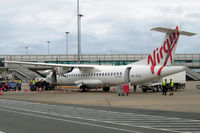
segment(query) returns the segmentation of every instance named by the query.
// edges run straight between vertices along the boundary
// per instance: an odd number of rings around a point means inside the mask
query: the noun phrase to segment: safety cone
[[[65,90],[64,89],[61,90],[64,94]]]
[[[42,89],[40,89],[39,92],[42,93]]]
[[[36,91],[32,92],[35,94],[36,94]]]
[[[113,86],[113,90],[116,90],[115,86],[114,88]]]
[[[70,88],[69,93],[71,93],[71,89]]]
[[[2,89],[0,92],[0,95],[3,95]]]
[[[52,89],[51,93],[53,94],[54,92]]]

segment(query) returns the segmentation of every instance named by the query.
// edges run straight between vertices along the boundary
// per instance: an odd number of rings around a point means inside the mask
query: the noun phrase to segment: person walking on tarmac
[[[167,85],[167,79],[165,79],[162,84],[162,95],[166,95],[167,93],[168,88]]]
[[[174,83],[171,78],[170,81],[169,88],[170,86],[169,90],[170,88],[170,94],[168,95],[173,95],[174,94],[173,90],[174,92]]]

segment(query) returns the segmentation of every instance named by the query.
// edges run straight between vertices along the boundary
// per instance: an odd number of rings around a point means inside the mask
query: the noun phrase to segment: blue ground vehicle
[[[17,83],[15,82],[8,82],[8,88],[9,90],[13,90],[16,91],[18,87]]]

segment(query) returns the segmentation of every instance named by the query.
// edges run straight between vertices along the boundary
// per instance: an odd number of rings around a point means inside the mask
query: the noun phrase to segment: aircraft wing
[[[4,63],[13,64],[29,65],[40,66],[56,67],[63,67],[64,69],[68,69],[70,70],[72,68],[77,68],[81,70],[82,71],[86,71],[90,70],[94,68],[94,65],[90,65],[76,64],[59,64],[47,63],[43,63],[29,62],[12,61],[4,61]]]

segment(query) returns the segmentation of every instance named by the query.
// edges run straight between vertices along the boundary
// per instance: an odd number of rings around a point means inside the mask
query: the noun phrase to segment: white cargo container
[[[186,71],[182,71],[182,72],[177,73],[161,78],[157,80],[155,80],[151,82],[143,84],[141,87],[143,91],[144,92],[148,91],[146,90],[158,91],[162,90],[162,83],[166,78],[167,80],[168,85],[170,83],[170,79],[172,79],[174,83],[174,88],[175,90],[179,89],[183,89],[185,88],[186,80]]]

